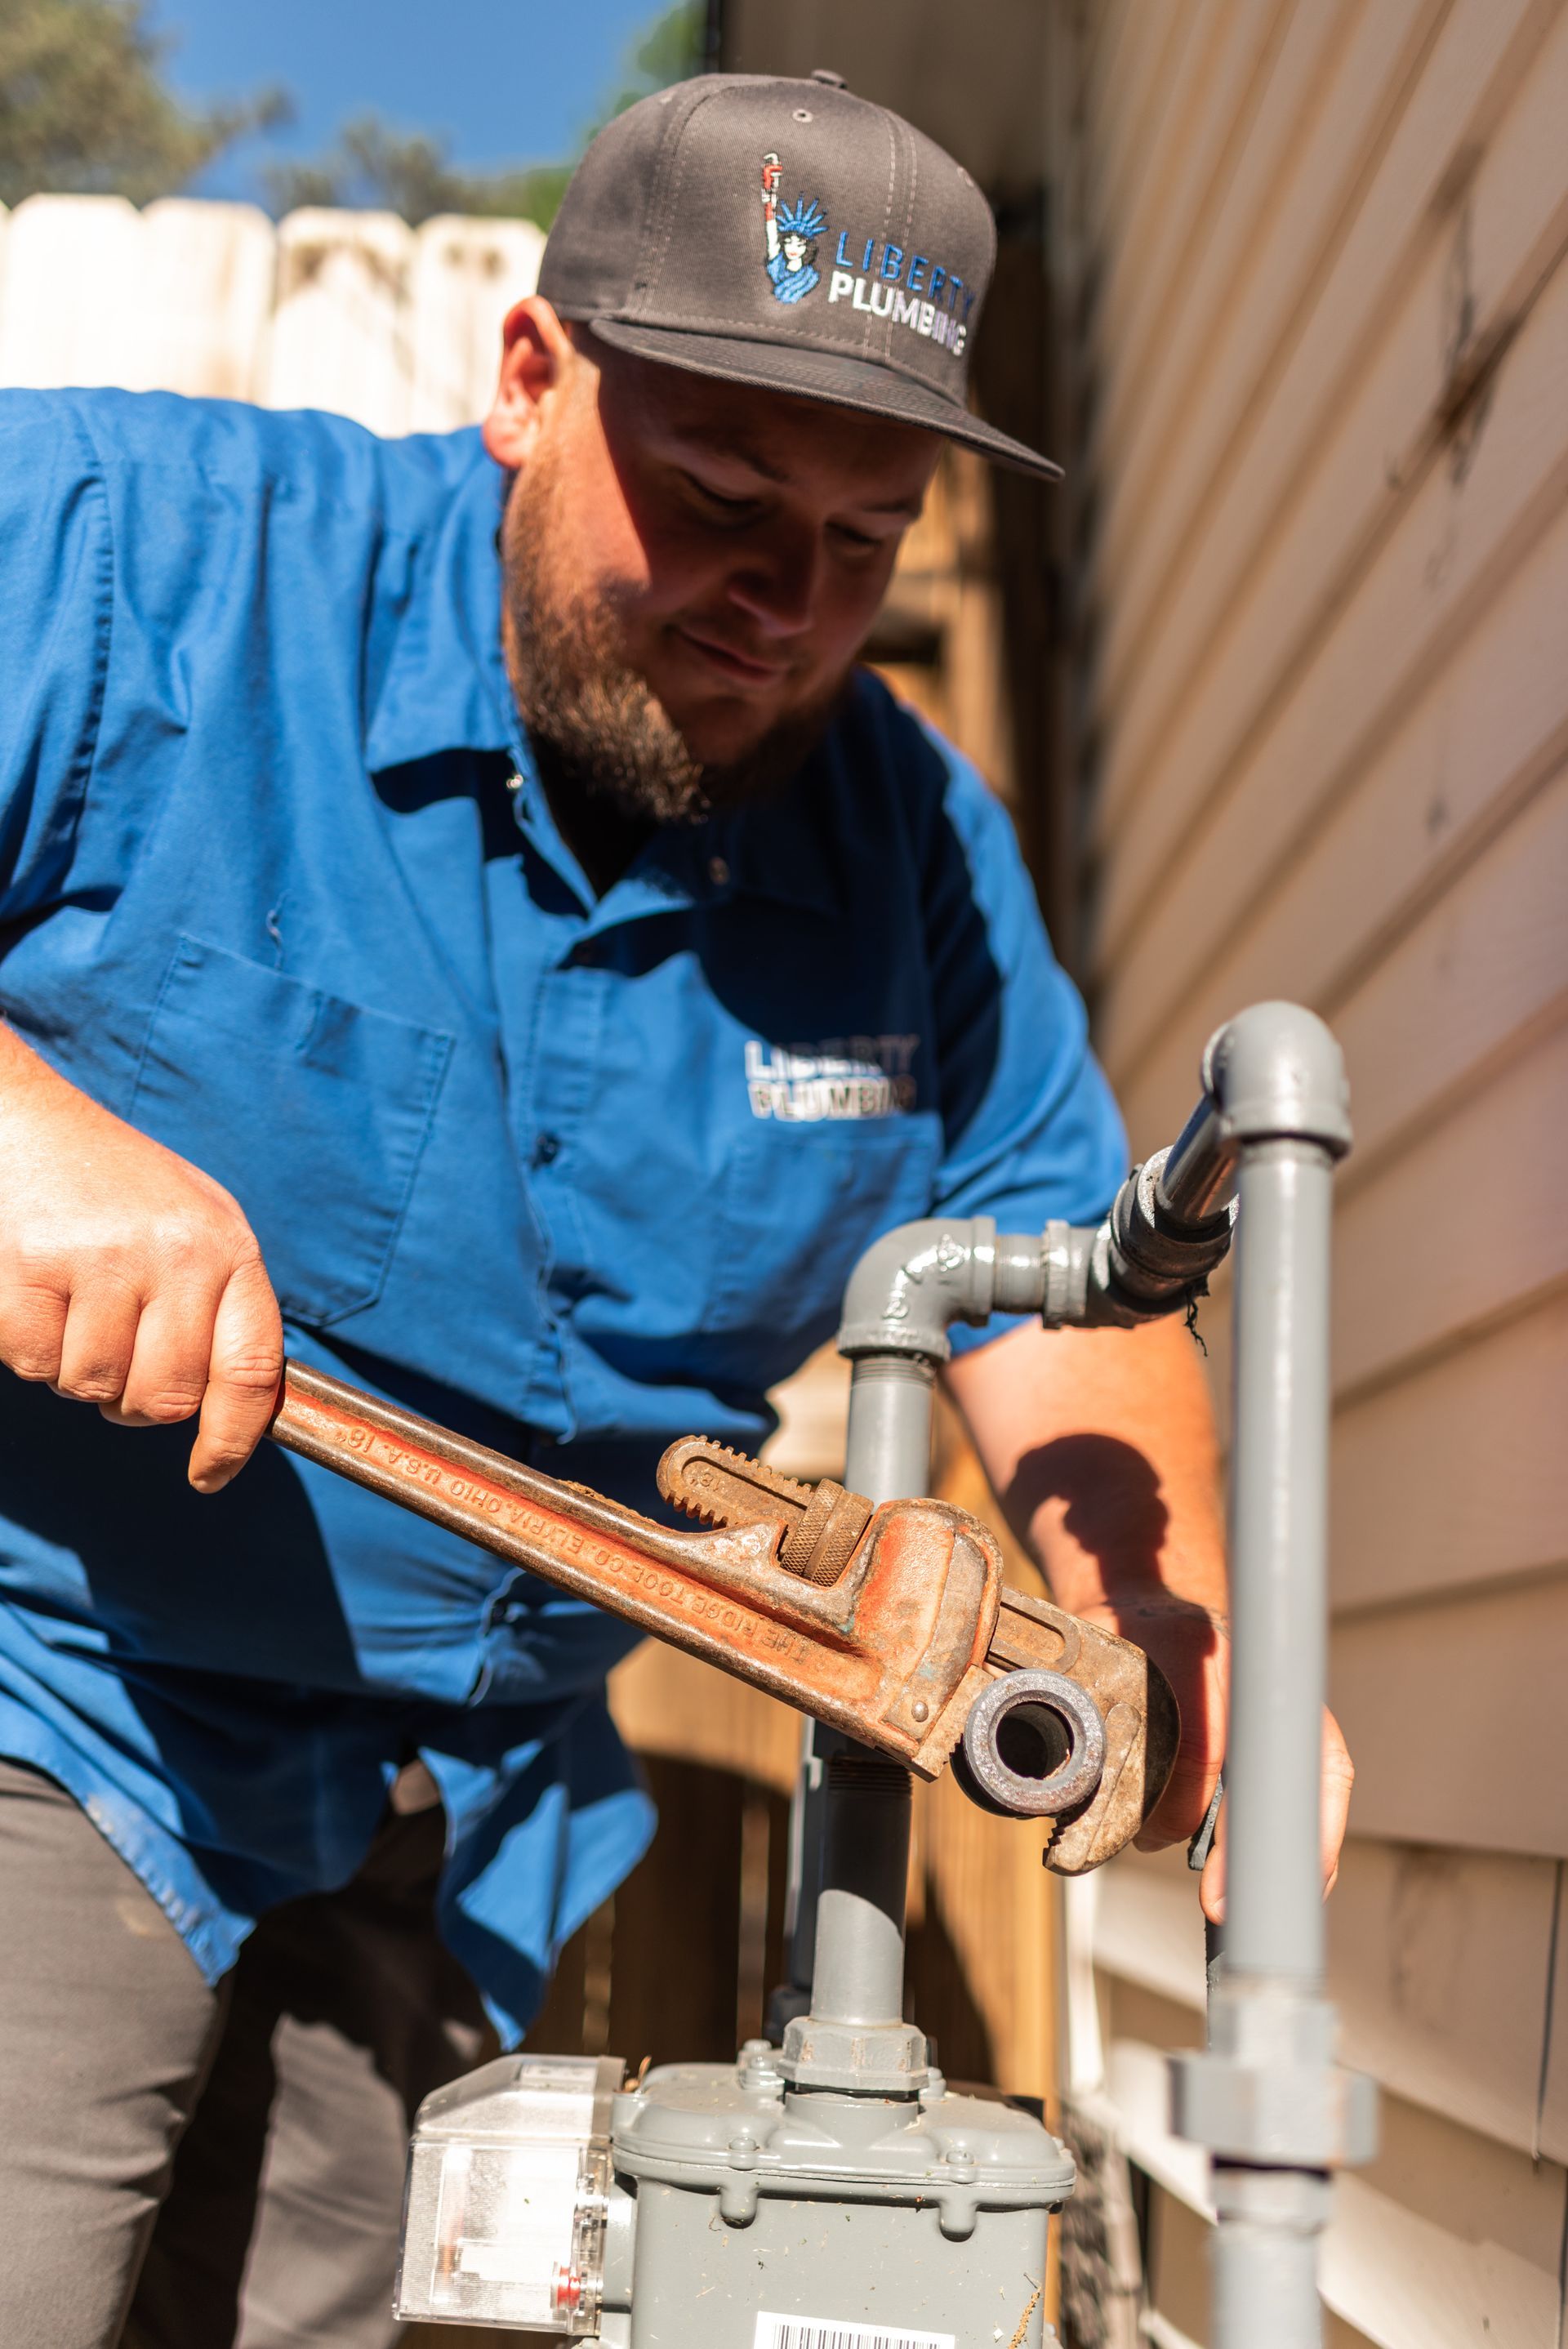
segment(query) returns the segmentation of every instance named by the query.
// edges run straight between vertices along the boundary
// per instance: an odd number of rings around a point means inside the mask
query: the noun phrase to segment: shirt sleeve
[[[106,494],[96,460],[67,402],[47,393],[0,392],[0,922],[10,922],[56,903],[66,887],[95,751],[108,667],[112,602],[112,551]]]
[[[944,1143],[932,1212],[956,1216],[992,1216],[1002,1230],[1036,1232],[1051,1219],[1095,1225],[1108,1210],[1129,1164],[1125,1133],[1113,1096],[1088,1043],[1087,1015],[1078,990],[1055,959],[1008,814],[974,770],[939,738],[930,737],[944,762],[945,784],[925,860],[925,920],[936,1026],[936,1060]],[[955,1353],[965,1351],[1016,1325],[1014,1318],[996,1317],[981,1330],[956,1325],[950,1333]]]

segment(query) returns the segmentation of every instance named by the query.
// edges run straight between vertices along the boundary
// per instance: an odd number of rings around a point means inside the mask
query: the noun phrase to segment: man
[[[9,1366],[0,1495],[0,2196],[7,2213],[0,2338],[46,2348],[386,2342],[403,2135],[417,2097],[527,2022],[559,1944],[636,1858],[650,1822],[603,1703],[624,1630],[261,1440],[288,1349],[534,1463],[643,1504],[662,1443],[694,1428],[752,1447],[767,1429],[764,1392],[831,1330],[847,1271],[877,1232],[920,1213],[1096,1219],[1124,1169],[1124,1143],[1073,993],[1051,962],[1005,815],[959,759],[852,666],[946,439],[1036,473],[1052,469],[966,412],[963,359],[993,257],[990,216],[965,173],[915,131],[823,78],[694,82],[634,107],[600,137],[568,191],[534,297],[511,312],[497,399],[482,434],[385,444],[338,420],[117,395],[10,395],[0,405],[0,1358]],[[1054,1338],[1019,1327],[957,1333],[952,1390],[1061,1599],[1142,1640],[1178,1684],[1185,1744],[1159,1832],[1191,1831],[1219,1766],[1224,1666],[1213,1438],[1190,1340],[1180,1329]],[[787,150],[836,255],[828,281],[783,304],[755,254],[758,165]]]

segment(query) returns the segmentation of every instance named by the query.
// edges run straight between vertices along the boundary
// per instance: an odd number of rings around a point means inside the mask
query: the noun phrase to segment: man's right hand
[[[96,1402],[107,1418],[131,1427],[171,1423],[201,1413],[188,1475],[197,1491],[217,1492],[245,1464],[275,1410],[284,1361],[282,1320],[256,1241],[236,1200],[199,1169],[115,1117],[60,1077],[13,1033],[0,1026],[0,1361],[23,1378],[49,1383],[61,1395]]]

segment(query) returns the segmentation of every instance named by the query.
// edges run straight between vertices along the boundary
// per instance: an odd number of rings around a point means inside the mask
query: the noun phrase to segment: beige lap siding
[[[1101,1044],[1140,1152],[1171,1137],[1191,1102],[1201,1045],[1221,1019],[1259,996],[1296,996],[1333,1021],[1349,1061],[1359,1147],[1340,1179],[1336,1241],[1333,1681],[1360,1774],[1329,1943],[1346,2055],[1385,2084],[1385,2150],[1341,2189],[1323,2270],[1333,2349],[1555,2348],[1568,2194],[1568,1938],[1560,1914],[1568,1831],[1568,1234],[1561,1166],[1568,1129],[1568,9],[1553,0],[1117,0],[1080,9],[1052,0],[1054,267],[1088,319],[1079,488],[1095,492],[1080,578],[1093,621],[1080,777],[1088,849],[1089,974]],[[1093,1933],[1108,2092],[1150,2187],[1151,2340],[1202,2343],[1208,2323],[1202,2172],[1164,2133],[1158,2052],[1198,2029],[1202,1941],[1184,1868],[1171,1858],[1119,1862],[1102,1889]],[[1204,1320],[1221,1389],[1230,1363],[1222,1279]]]

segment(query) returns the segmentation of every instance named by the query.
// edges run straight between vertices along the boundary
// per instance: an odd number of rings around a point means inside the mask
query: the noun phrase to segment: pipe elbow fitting
[[[1224,1138],[1234,1146],[1277,1138],[1315,1142],[1334,1157],[1343,1156],[1352,1145],[1348,1086],[1340,1046],[1326,1024],[1305,1007],[1284,1001],[1265,1001],[1250,1006],[1215,1032],[1205,1048],[1202,1064],[1203,1088],[1214,1103]]]
[[[1039,1237],[998,1237],[994,1218],[925,1218],[884,1233],[860,1258],[847,1286],[838,1342],[839,1350],[851,1360],[867,1355],[911,1355],[944,1362],[952,1352],[947,1332],[953,1321],[983,1324],[995,1311],[1035,1310],[1042,1302],[1045,1277],[1042,1245]]]

